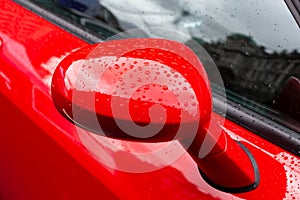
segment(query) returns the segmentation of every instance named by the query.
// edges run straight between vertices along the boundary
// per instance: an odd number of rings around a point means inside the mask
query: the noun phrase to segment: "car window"
[[[148,27],[165,27],[185,33],[201,44],[211,56],[216,64],[222,76],[226,89],[226,94],[228,98],[239,104],[249,108],[269,118],[292,128],[300,133],[300,30],[284,1],[275,1],[270,0],[258,1],[217,0],[213,1],[205,0],[186,0],[182,1],[172,0],[163,1],[155,0],[143,0],[139,1],[129,0],[121,0],[117,1],[107,0],[29,0],[57,15],[87,30],[101,38],[105,39],[119,32],[135,28]]]

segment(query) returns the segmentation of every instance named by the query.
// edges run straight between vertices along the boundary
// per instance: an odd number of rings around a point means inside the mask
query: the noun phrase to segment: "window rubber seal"
[[[224,117],[254,133],[262,137],[284,149],[300,157],[300,133],[285,126],[284,126],[277,122],[266,117],[235,102],[227,98],[226,103],[220,100],[220,95],[213,93],[213,101],[214,111],[218,114],[218,110],[222,110],[226,106],[226,114],[220,114]]]
[[[300,1],[298,0],[284,0],[286,4],[294,18],[300,28]]]
[[[101,39],[97,36],[86,30],[84,30],[80,27],[77,26],[66,20],[59,17],[47,10],[27,0],[14,0],[14,2],[15,2],[31,11],[32,12],[49,21],[69,32],[73,34],[86,42],[91,43],[97,43],[103,41],[103,39]]]

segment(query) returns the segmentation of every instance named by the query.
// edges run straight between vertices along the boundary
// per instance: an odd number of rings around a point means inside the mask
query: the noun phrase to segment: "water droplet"
[[[168,90],[168,86],[165,85],[161,88],[164,90]]]
[[[144,88],[144,90],[149,90],[150,88],[150,86],[149,85],[145,85]]]
[[[291,161],[291,164],[294,164],[295,162],[296,161]]]

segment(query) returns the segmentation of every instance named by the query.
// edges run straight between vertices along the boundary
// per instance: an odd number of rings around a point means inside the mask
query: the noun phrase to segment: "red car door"
[[[229,137],[239,141],[250,151],[256,161],[260,176],[260,181],[257,187],[251,191],[234,193],[219,190],[209,184],[201,175],[196,164],[189,154],[175,141],[171,142],[176,153],[181,152],[181,156],[171,162],[166,162],[168,155],[156,154],[150,154],[167,143],[147,143],[109,138],[99,135],[77,126],[64,117],[55,107],[50,90],[54,71],[62,60],[76,50],[91,45],[89,42],[100,42],[99,35],[93,34],[81,27],[68,22],[57,14],[50,13],[42,3],[3,0],[0,4],[1,8],[0,25],[0,100],[1,104],[0,159],[0,199],[300,199],[300,164],[299,153],[300,148],[298,122],[294,117],[290,122],[297,128],[291,129],[287,122],[280,123],[229,99],[227,106],[228,111],[227,118],[216,112],[212,113],[214,120],[224,121],[222,129]],[[137,172],[123,170],[128,168],[133,169],[148,168],[156,170]],[[112,33],[116,27],[111,27]],[[214,108],[218,106],[215,100]]]

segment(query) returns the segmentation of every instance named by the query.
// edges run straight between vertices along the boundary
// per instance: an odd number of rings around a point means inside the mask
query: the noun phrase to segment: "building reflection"
[[[251,37],[239,34],[235,34],[227,37],[226,41],[221,41],[210,43],[205,42],[201,44],[212,57],[218,67],[224,81],[226,88],[231,90],[240,95],[247,98],[270,106],[287,80],[292,76],[300,78],[300,53],[296,51],[290,52],[284,50],[280,52],[274,52],[270,53],[266,51],[264,47],[257,45]]]

